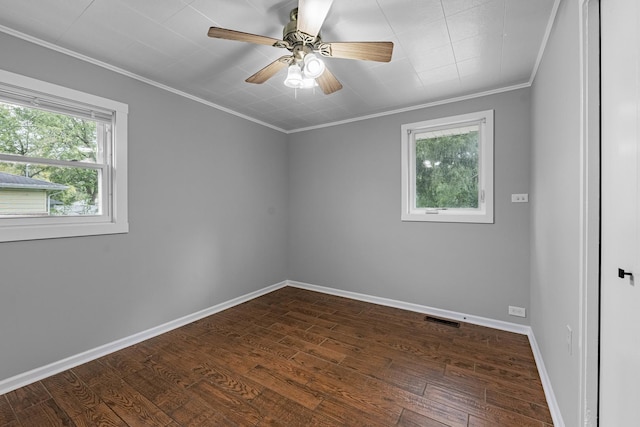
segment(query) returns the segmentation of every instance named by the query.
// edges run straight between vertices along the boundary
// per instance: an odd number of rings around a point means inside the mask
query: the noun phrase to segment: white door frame
[[[597,426],[598,396],[599,312],[600,280],[600,255],[599,251],[600,229],[600,71],[599,56],[600,52],[599,35],[600,18],[599,14],[600,0],[578,0],[580,21],[580,99],[581,119],[580,142],[580,224],[579,331],[578,341],[580,368],[579,420],[582,426]]]

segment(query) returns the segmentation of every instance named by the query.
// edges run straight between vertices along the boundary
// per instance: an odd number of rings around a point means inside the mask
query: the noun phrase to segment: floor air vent
[[[458,328],[460,327],[460,323],[456,321],[451,320],[428,315],[425,317],[425,321],[439,324],[452,327]]]

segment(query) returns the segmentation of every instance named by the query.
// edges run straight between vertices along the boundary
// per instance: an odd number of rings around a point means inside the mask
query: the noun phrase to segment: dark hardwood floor
[[[0,426],[260,426],[269,425],[292,426],[526,426],[549,427],[552,421],[527,337],[464,323],[458,328],[427,322],[421,314],[294,288],[287,287],[157,337],[0,396]]]

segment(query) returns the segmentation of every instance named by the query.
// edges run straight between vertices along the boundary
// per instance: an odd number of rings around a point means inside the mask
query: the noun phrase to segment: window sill
[[[433,212],[429,212],[421,211],[408,213],[404,211],[401,216],[401,221],[405,222],[437,222],[460,223],[470,223],[493,224],[494,220],[492,212],[482,211],[477,211],[473,212],[456,210],[440,210]]]
[[[0,242],[20,241],[46,239],[62,238],[86,236],[128,233],[129,229],[128,223],[77,223],[75,224],[35,225],[22,226],[0,227]]]

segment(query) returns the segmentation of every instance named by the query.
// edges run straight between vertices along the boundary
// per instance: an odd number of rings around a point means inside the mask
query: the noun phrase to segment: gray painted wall
[[[508,305],[529,307],[530,251],[529,226],[529,204],[511,204],[510,194],[529,192],[530,122],[530,89],[520,90],[322,129],[291,134],[289,140],[290,171],[289,182],[289,279],[338,289],[383,297],[507,321],[528,323],[528,319],[507,316]],[[495,224],[461,224],[400,221],[400,128],[402,124],[488,109],[495,109]]]
[[[104,69],[0,33],[1,67],[10,71],[124,102],[129,105],[129,205],[130,233],[121,235],[0,243],[0,376],[1,380],[150,328],[286,279],[287,224],[287,143],[283,134]]]
[[[288,136],[123,76],[0,33],[3,69],[129,103],[129,199],[130,233],[123,235],[0,243],[0,380],[124,337],[283,280],[289,279],[503,320],[520,321],[507,315],[507,305],[526,306],[567,425],[574,425],[572,414],[577,414],[578,358],[566,355],[565,324],[577,325],[578,199],[578,103],[577,12],[571,2],[562,2],[554,31],[532,90],[525,89]],[[495,108],[495,225],[400,222],[400,125],[408,122]],[[511,204],[509,194],[529,192],[531,204]]]
[[[580,214],[580,101],[579,22],[577,1],[563,1],[560,5],[554,26],[532,89],[532,155],[531,290],[531,325],[542,353],[566,426],[578,426],[579,382],[579,351],[577,342],[579,314],[579,265],[580,231],[578,219]],[[566,340],[566,325],[574,330],[574,355],[568,355]]]

